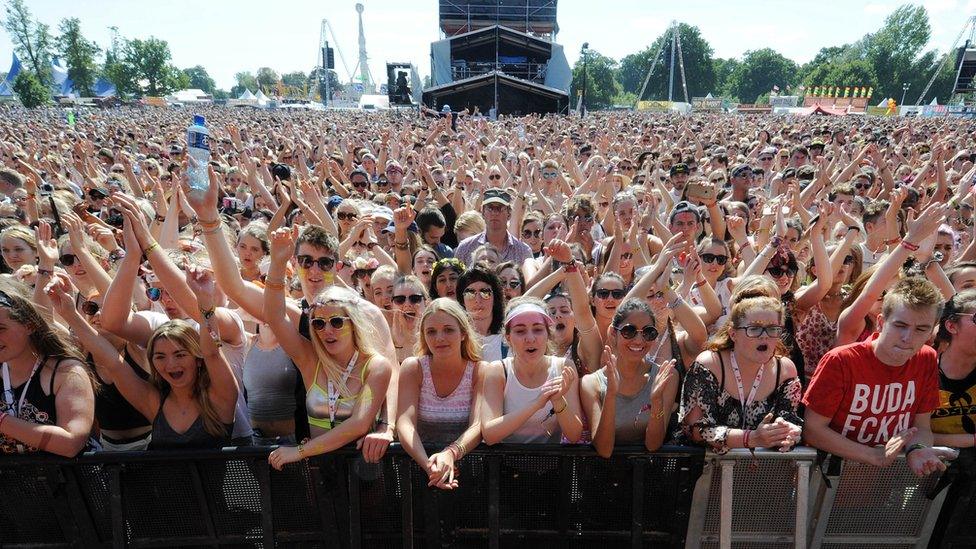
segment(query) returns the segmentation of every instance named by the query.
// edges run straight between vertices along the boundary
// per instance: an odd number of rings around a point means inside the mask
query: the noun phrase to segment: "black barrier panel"
[[[0,545],[42,547],[191,547],[196,546],[289,547],[525,547],[605,547],[683,547],[694,485],[702,470],[703,452],[699,449],[667,448],[653,455],[635,449],[623,450],[611,460],[602,460],[588,447],[518,445],[478,449],[459,463],[459,490],[449,492],[428,488],[425,473],[396,445],[380,464],[368,464],[351,448],[288,466],[280,473],[267,466],[267,447],[203,451],[88,454],[72,460],[43,456],[0,457]]]
[[[948,488],[948,493],[944,502],[929,545],[929,549],[976,549],[976,449],[970,448],[961,451],[959,457],[950,466],[945,475],[952,483]]]

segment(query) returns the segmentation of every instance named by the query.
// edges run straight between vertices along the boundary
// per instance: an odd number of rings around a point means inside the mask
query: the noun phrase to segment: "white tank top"
[[[552,405],[548,403],[535,412],[527,421],[503,441],[507,443],[559,443],[561,432],[556,415],[551,413]],[[503,404],[503,414],[522,409],[531,404],[541,393],[541,386],[534,388],[526,388],[519,381],[516,375],[512,358],[507,358],[503,361],[506,377]],[[559,364],[553,357],[545,357],[549,363],[547,381],[561,375]]]

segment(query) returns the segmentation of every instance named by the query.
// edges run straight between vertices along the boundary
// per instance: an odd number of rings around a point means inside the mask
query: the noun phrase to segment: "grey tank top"
[[[614,422],[615,428],[615,444],[643,443],[649,417],[650,394],[653,387],[653,383],[659,368],[657,364],[645,359],[644,363],[645,367],[649,366],[647,380],[643,387],[634,395],[629,396],[618,393],[616,397],[616,406]],[[603,369],[595,372],[600,385],[599,392],[602,406],[606,393],[607,379]]]
[[[183,433],[177,433],[171,426],[165,416],[161,402],[160,407],[153,422],[152,439],[148,445],[148,450],[202,448],[221,448],[230,444],[230,434],[234,425],[224,424],[224,436],[216,437],[207,432],[204,427],[202,415],[198,416],[188,429]]]
[[[295,388],[299,374],[293,362],[280,346],[269,350],[264,350],[253,344],[245,357],[243,371],[243,383],[247,396],[247,406],[251,419],[255,421],[276,421],[293,419],[295,411]]]

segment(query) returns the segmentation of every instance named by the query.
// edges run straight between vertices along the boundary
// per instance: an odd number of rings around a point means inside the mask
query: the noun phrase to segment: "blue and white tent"
[[[13,86],[14,82],[22,69],[22,65],[15,52],[12,56],[12,64],[3,81],[0,81],[0,97],[9,96],[14,96]]]

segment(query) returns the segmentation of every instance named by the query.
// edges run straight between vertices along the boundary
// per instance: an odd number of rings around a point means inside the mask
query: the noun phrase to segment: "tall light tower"
[[[368,58],[366,50],[366,43],[364,31],[362,15],[364,10],[363,4],[357,3],[355,7],[358,14],[359,28],[359,36],[358,40],[359,48],[359,58],[356,68],[353,72],[353,78],[355,82],[355,75],[359,75],[358,81],[362,83],[367,92],[371,93],[375,91],[375,86],[368,64]]]

